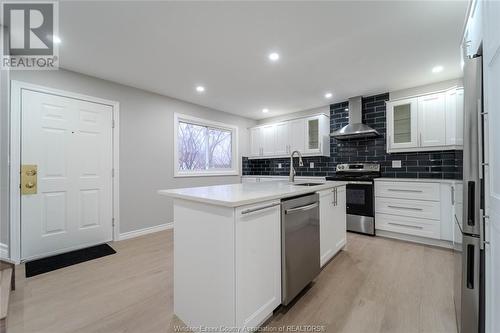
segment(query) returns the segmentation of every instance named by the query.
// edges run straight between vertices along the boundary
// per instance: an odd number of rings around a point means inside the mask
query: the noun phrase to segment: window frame
[[[173,162],[174,170],[174,177],[193,177],[216,176],[236,176],[240,175],[239,165],[238,142],[238,127],[233,125],[209,120],[178,113],[174,113],[174,120],[173,124],[174,128],[174,148],[173,146],[174,156]],[[179,156],[178,145],[178,131],[180,122],[183,122],[201,126],[219,129],[231,132],[231,159],[232,165],[231,169],[219,169],[199,170],[187,171],[179,170],[179,165],[178,160]]]

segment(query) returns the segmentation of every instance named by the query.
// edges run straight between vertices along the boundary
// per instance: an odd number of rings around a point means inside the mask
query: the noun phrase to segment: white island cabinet
[[[320,196],[320,262],[322,267],[342,249],[346,243],[346,191],[345,186],[341,186],[326,190],[318,192]]]
[[[160,190],[160,194],[174,197],[174,313],[189,327],[213,329],[215,327],[227,327],[250,328],[259,327],[281,303],[281,199],[314,192],[327,191],[331,192],[334,187],[346,185],[342,182],[327,182],[318,186],[298,186],[284,182],[266,182],[262,183],[249,183],[167,190]]]

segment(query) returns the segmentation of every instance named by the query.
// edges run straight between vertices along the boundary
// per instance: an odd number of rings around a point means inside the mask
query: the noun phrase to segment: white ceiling
[[[283,2],[157,2],[134,1],[122,2],[83,2],[68,1],[60,3],[60,62],[64,68],[255,119],[274,116],[324,105],[356,95],[368,95],[461,77],[459,45],[467,5],[466,1],[445,1]],[[266,56],[272,51],[280,52],[281,60],[272,64]],[[430,72],[434,65],[444,65],[444,71],[436,75]],[[196,93],[195,86],[200,84],[206,86],[206,93]],[[323,96],[328,90],[334,94],[329,102]],[[266,106],[271,111],[265,115],[260,110]]]

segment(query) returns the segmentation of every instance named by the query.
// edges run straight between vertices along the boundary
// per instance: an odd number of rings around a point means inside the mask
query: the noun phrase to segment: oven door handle
[[[374,182],[364,181],[347,181],[348,184],[353,184],[368,185],[372,185],[373,183]]]

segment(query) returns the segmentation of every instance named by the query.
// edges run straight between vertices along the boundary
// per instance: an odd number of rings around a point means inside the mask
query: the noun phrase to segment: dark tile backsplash
[[[331,139],[330,157],[304,157],[304,167],[298,167],[298,159],[295,157],[295,166],[298,176],[325,176],[334,175],[336,165],[340,163],[369,162],[381,164],[382,176],[396,178],[428,178],[451,179],[462,179],[462,164],[463,155],[461,150],[456,150],[410,153],[386,153],[386,110],[385,101],[389,99],[389,93],[363,98],[362,118],[364,123],[378,130],[381,136],[377,138],[342,140]],[[289,175],[289,158],[257,159],[249,159],[243,156],[243,175]],[[330,105],[330,126],[331,132],[348,124],[348,114],[345,110],[348,106],[348,101]],[[392,169],[392,160],[401,160],[402,167]],[[314,162],[314,168],[309,168],[310,162]],[[282,169],[278,168],[278,163],[282,163]]]

